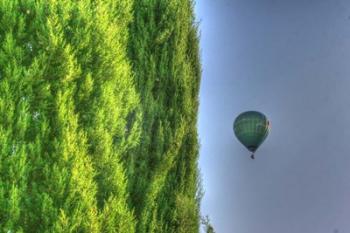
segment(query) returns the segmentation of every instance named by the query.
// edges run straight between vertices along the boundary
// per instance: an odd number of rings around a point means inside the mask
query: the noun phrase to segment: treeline
[[[175,232],[184,233],[199,232],[200,219],[199,204],[201,196],[197,165],[198,155],[197,117],[199,84],[201,72],[199,56],[198,32],[193,11],[193,1],[189,0],[0,0],[0,232],[13,233],[18,232],[72,232],[168,233]]]

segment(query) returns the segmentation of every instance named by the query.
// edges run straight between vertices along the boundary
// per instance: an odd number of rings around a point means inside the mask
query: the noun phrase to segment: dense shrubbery
[[[99,1],[47,0],[0,0],[0,227],[2,232],[111,232],[164,233],[177,232],[190,233],[199,231],[199,207],[197,163],[198,155],[198,142],[196,129],[200,72],[197,30],[193,15],[193,6],[191,0],[103,0]]]

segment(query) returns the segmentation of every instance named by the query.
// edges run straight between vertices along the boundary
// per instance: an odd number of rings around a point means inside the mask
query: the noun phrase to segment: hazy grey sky
[[[350,14],[350,0],[197,0],[196,11],[197,17],[200,21],[203,73],[200,96],[199,131],[201,142],[201,153],[200,164],[206,193],[202,203],[203,214],[209,214],[217,233],[333,233],[337,228],[339,233],[350,233]],[[264,112],[270,120],[272,125],[271,133],[257,153],[254,161],[249,158],[249,153],[234,137],[232,129],[233,120],[241,111],[256,110]]]

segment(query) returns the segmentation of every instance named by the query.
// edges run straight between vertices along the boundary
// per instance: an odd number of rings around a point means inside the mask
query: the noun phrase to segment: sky
[[[197,19],[200,23],[201,41],[202,76],[200,98],[199,120],[198,124],[201,147],[199,164],[202,176],[205,193],[202,203],[202,214],[209,216],[217,233],[350,233],[350,1],[344,0],[197,0],[195,9]],[[234,136],[232,126],[236,115],[247,110],[255,110],[263,112],[271,121],[271,133],[257,152],[255,161],[249,158],[250,154],[238,141]]]

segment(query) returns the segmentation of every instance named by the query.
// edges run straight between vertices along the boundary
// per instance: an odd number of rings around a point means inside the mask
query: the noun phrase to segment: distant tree
[[[202,217],[202,223],[204,227],[206,233],[215,233],[214,229],[210,223],[210,220],[208,216],[204,216],[206,217]]]

